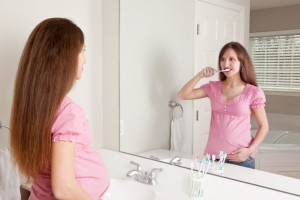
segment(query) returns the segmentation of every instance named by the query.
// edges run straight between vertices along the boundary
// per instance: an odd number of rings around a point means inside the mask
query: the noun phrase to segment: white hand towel
[[[172,119],[171,124],[171,146],[170,150],[173,151],[179,152],[183,152],[184,139],[185,131],[184,120],[182,117],[178,117],[180,118]]]
[[[0,200],[19,200],[21,199],[20,190],[20,180],[19,173],[17,168],[12,162],[9,150],[7,149],[0,149]]]

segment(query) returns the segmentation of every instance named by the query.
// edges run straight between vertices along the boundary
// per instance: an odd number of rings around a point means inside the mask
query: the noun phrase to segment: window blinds
[[[260,36],[254,36],[250,37],[250,52],[255,69],[257,79],[259,86],[265,89],[272,90],[277,90],[300,91],[300,34],[290,34],[288,35],[282,35]]]

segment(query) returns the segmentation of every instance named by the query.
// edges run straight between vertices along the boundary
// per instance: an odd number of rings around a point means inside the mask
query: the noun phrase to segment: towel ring
[[[183,109],[182,105],[174,101],[170,100],[168,103],[168,106],[172,109],[170,110],[171,114],[170,115],[172,116],[172,120],[176,119],[180,117],[183,117]],[[175,117],[176,111],[175,113],[176,108],[180,108],[180,112],[181,112],[178,117]]]
[[[3,123],[0,121],[0,129],[5,128],[9,130],[11,129],[7,126],[1,124]]]

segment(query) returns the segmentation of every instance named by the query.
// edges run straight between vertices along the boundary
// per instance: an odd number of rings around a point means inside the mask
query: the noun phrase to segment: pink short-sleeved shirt
[[[210,82],[202,86],[206,94],[210,100],[212,112],[210,126],[210,131],[206,148],[204,153],[213,154],[218,156],[220,151],[224,152],[229,153],[240,148],[245,148],[249,147],[253,139],[250,132],[251,127],[250,118],[252,109],[265,106],[266,99],[263,91],[259,88],[250,84],[246,84],[244,91],[239,95],[232,99],[226,100],[221,93],[222,81],[210,81]],[[250,156],[255,158],[255,153]]]
[[[109,181],[108,172],[99,154],[91,147],[92,135],[92,131],[85,116],[83,109],[79,105],[75,104],[72,100],[66,97],[61,104],[55,121],[51,130],[53,142],[59,141],[76,142],[75,159],[75,163],[74,170],[76,179],[81,186],[94,200],[98,200],[105,192],[109,186]],[[55,199],[51,187],[51,170],[50,167],[38,175],[33,182],[31,190],[30,200],[51,200]]]

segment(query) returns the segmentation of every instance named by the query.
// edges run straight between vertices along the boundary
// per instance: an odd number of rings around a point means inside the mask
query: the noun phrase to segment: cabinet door
[[[255,168],[260,170],[269,172],[285,176],[288,176],[294,178],[300,179],[300,152],[298,151],[283,151],[278,150],[260,151],[260,149],[256,155],[256,160],[255,162],[256,164]]]
[[[222,1],[222,6],[219,1],[211,0],[209,1],[195,0],[194,9],[194,25],[195,29],[194,34],[194,73],[195,75],[203,68],[207,66],[218,68],[218,55],[221,48],[227,43],[233,41],[237,41],[243,44],[244,42],[244,26],[245,14],[244,7]],[[210,103],[209,99],[202,99],[200,100],[194,100],[194,112],[193,135],[193,155],[202,155],[208,138],[211,113]],[[208,82],[210,80],[217,80],[219,75],[216,75],[210,79],[202,79],[196,87]]]

